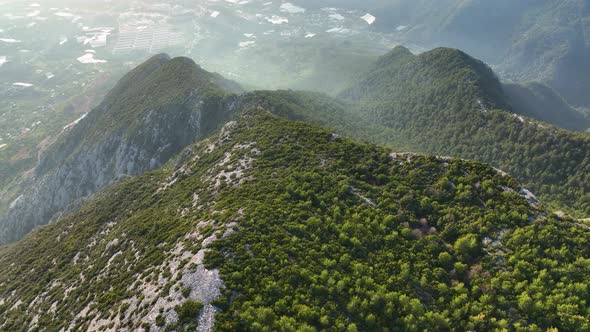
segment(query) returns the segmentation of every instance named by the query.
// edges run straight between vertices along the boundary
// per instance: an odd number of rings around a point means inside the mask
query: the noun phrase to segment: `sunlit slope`
[[[23,241],[0,249],[0,269],[0,321],[2,330],[75,330],[100,329],[114,331],[215,330],[372,330],[395,326],[402,330],[479,330],[524,328],[543,330],[552,327],[567,330],[588,329],[587,293],[590,230],[572,220],[553,217],[532,198],[523,196],[518,183],[487,165],[475,162],[409,154],[393,154],[387,149],[342,139],[325,130],[300,122],[287,121],[260,110],[247,112],[236,122],[229,122],[218,134],[186,150],[175,164],[109,188],[84,205],[80,211],[29,235]]]

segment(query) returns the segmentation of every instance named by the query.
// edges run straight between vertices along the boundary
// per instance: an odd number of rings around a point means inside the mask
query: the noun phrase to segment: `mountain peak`
[[[149,67],[158,66],[162,65],[167,62],[171,60],[172,58],[169,54],[165,53],[161,53],[154,55],[134,69],[135,70],[139,71],[144,70]]]
[[[121,78],[114,88],[113,88],[106,97],[123,93],[137,82],[141,81],[158,69],[170,60],[172,58],[167,54],[162,53],[153,56],[138,66],[133,69]]]
[[[461,103],[467,103],[470,108],[477,109],[480,101],[487,108],[493,108],[510,109],[503,93],[501,83],[491,68],[481,61],[457,49],[441,47],[416,55],[412,54],[406,47],[398,46],[378,60],[371,70],[356,84],[342,93],[341,97],[351,100],[368,99],[373,99],[377,96],[387,96],[387,99],[395,103],[412,91],[423,89],[434,89],[430,92],[434,99],[448,98],[450,90],[454,92],[450,95],[461,95]],[[467,105],[456,104],[457,108],[466,108]],[[442,88],[446,93],[440,93]]]
[[[492,76],[497,80],[497,78],[489,66],[488,66],[482,61],[475,58],[461,50],[453,48],[443,47],[439,47],[421,54],[419,58],[425,61],[432,62],[432,65],[460,66],[469,67],[481,75]]]
[[[398,63],[401,61],[406,60],[408,61],[414,58],[415,56],[409,49],[399,44],[386,54],[380,57],[376,62],[375,67],[380,67],[387,66],[393,63]]]
[[[410,51],[410,49],[402,45],[397,45],[399,46],[395,46],[391,51],[387,53],[384,57],[393,56],[411,56],[415,55]]]
[[[114,131],[129,128],[131,123],[136,121],[137,117],[154,112],[169,112],[175,109],[174,105],[183,105],[193,99],[203,99],[211,97],[221,98],[228,92],[223,87],[223,82],[218,75],[205,71],[191,59],[184,57],[171,58],[165,54],[160,54],[151,58],[124,76],[98,107],[88,115],[89,120],[84,121],[78,125],[77,131],[83,131],[83,136],[91,142]]]
[[[440,54],[457,55],[459,56],[472,58],[474,58],[469,55],[463,51],[459,49],[450,47],[436,47],[429,51],[425,52],[425,54]]]

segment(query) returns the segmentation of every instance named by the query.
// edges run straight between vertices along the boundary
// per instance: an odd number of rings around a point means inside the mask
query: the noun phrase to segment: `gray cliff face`
[[[65,212],[74,208],[82,200],[108,185],[124,177],[136,175],[161,166],[185,147],[208,135],[231,116],[235,107],[237,97],[230,95],[212,95],[203,93],[198,87],[188,91],[179,101],[143,111],[115,131],[110,132],[105,128],[105,135],[99,136],[94,140],[89,140],[86,134],[97,122],[99,118],[109,114],[108,104],[104,103],[67,132],[62,134],[63,138],[59,145],[42,158],[35,172],[34,186],[27,189],[11,206],[6,215],[0,217],[0,244],[10,243],[21,238],[36,226],[47,224]]]

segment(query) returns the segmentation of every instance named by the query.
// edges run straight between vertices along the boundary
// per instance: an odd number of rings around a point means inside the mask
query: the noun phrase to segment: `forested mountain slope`
[[[228,92],[240,90],[238,85],[217,75],[204,71],[188,58],[171,59],[165,55],[157,55],[124,76],[99,106],[82,119],[66,127],[58,140],[46,150],[35,170],[35,174],[4,216],[0,216],[0,244],[16,240],[36,226],[46,224],[57,214],[67,209],[78,200],[87,196],[121,177],[135,175],[160,166],[186,146],[209,134],[230,117],[236,97]]]
[[[523,329],[540,332],[547,329],[582,330],[590,328],[588,316],[590,261],[590,227],[551,215],[513,179],[483,163],[394,152],[374,145],[355,143],[312,125],[284,120],[259,109],[244,112],[237,122],[229,122],[218,134],[183,151],[175,163],[108,188],[87,203],[78,212],[28,235],[23,241],[0,249],[0,269],[0,329],[12,331],[45,330],[162,331],[168,330],[229,331],[242,330],[365,331],[395,326],[401,330],[468,330]]]
[[[590,215],[590,135],[583,133],[574,133],[509,112],[511,102],[492,70],[483,63],[458,50],[441,48],[418,55],[412,55],[406,48],[398,47],[380,59],[371,70],[355,84],[340,95],[341,99],[354,105],[357,112],[380,126],[386,126],[391,129],[385,143],[395,146],[407,147],[411,150],[474,159],[486,162],[506,171],[530,187],[547,202],[555,203],[561,208],[570,208],[584,215]]]

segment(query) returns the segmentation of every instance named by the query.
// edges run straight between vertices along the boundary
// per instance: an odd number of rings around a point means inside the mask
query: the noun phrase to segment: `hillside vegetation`
[[[590,328],[588,317],[590,254],[587,244],[590,234],[588,226],[551,215],[511,178],[483,163],[411,154],[395,154],[387,149],[340,138],[331,132],[303,123],[284,120],[259,109],[245,112],[237,122],[229,122],[218,134],[188,149],[171,165],[113,186],[86,203],[80,211],[31,234],[21,242],[0,249],[0,265],[12,267],[0,271],[0,330],[100,330],[121,331],[208,330],[224,331],[361,330],[484,330],[505,329],[543,331],[547,329],[582,330]]]

